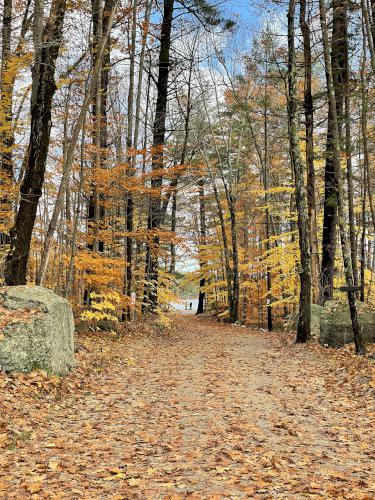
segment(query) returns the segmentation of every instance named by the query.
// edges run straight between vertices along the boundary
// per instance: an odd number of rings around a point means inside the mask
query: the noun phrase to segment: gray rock
[[[324,313],[324,307],[320,306],[316,304],[312,304],[311,307],[311,337],[314,339],[318,340],[320,336],[320,320],[322,316]]]
[[[324,311],[320,319],[320,336],[319,343],[333,347],[341,347],[346,344],[354,342],[354,338],[353,333],[349,308],[347,301],[344,300],[340,302],[336,301],[325,302]],[[359,320],[364,342],[369,343],[375,342],[375,311],[370,308],[365,304],[358,301],[357,305]]]
[[[311,340],[316,341],[320,338],[320,318],[324,312],[324,308],[316,304],[311,304]],[[298,311],[290,315],[287,319],[286,317],[285,328],[287,331],[292,330],[296,330],[298,325]]]
[[[74,320],[71,306],[67,300],[60,297],[50,290],[42,287],[18,286],[14,287],[7,287],[0,289],[0,369],[4,371],[29,372],[37,368],[45,370],[49,373],[59,375],[66,374],[74,365]]]

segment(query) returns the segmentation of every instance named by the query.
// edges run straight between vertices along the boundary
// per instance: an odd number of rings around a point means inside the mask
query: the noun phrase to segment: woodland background
[[[374,303],[374,140],[375,5],[372,1],[350,2],[346,0],[263,3],[251,24],[229,4],[214,4],[204,0],[129,1],[3,0],[1,29],[0,144],[1,206],[0,214],[2,275],[6,285],[37,283],[51,288],[71,301],[78,316],[87,321],[126,321],[132,318],[134,297],[137,317],[155,312],[162,324],[168,321],[164,311],[186,281],[199,285],[199,312],[211,311],[233,322],[257,323],[271,330],[275,323],[301,306],[297,340],[304,341],[309,337],[309,306],[345,296],[337,289],[345,284],[362,290],[348,293],[355,328],[355,299]]]

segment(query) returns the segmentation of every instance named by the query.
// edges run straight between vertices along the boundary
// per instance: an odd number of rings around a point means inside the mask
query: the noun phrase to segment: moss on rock
[[[324,307],[324,312],[320,319],[320,335],[319,342],[324,345],[328,345],[332,347],[341,347],[346,344],[354,342],[354,338],[349,307],[347,301],[328,301]],[[358,301],[357,305],[359,320],[364,342],[369,343],[375,342],[375,311],[371,309],[368,305]]]
[[[37,367],[45,370],[50,373],[60,375],[67,373],[74,365],[74,322],[72,310],[68,301],[60,297],[50,290],[42,287],[15,286],[0,289],[0,303],[4,319],[1,325],[0,348],[0,369],[4,371],[29,372]]]

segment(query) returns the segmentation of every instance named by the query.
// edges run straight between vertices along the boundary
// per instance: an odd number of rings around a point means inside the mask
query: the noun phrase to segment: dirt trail
[[[181,316],[174,334],[134,341],[128,349],[126,358],[87,390],[51,406],[31,439],[15,449],[8,449],[0,457],[0,498],[138,499],[273,498],[332,498],[375,499],[374,407],[362,398],[349,398],[347,392],[332,384],[332,375],[340,372],[334,362],[302,347],[283,345],[274,338],[245,329]]]

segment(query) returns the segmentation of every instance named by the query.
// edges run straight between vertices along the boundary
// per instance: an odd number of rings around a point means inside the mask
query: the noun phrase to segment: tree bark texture
[[[42,191],[49,145],[51,125],[51,113],[52,101],[56,88],[54,76],[56,63],[61,43],[64,18],[66,7],[66,0],[53,0],[48,18],[43,29],[41,46],[36,48],[36,58],[32,73],[33,80],[31,102],[31,130],[25,165],[25,173],[20,189],[20,202],[14,225],[10,232],[10,250],[6,258],[4,273],[5,280],[8,285],[18,285],[26,283],[27,265],[30,249],[31,239],[39,201]]]

